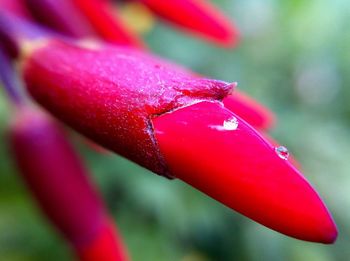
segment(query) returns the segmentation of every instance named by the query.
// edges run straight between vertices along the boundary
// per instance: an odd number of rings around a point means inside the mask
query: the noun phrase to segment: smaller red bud
[[[113,229],[103,205],[95,189],[88,179],[87,172],[63,133],[60,126],[46,114],[36,109],[23,106],[16,111],[14,121],[10,127],[10,137],[12,149],[21,174],[29,189],[35,197],[41,208],[50,220],[63,234],[69,240],[80,256],[82,250],[85,254],[83,260],[114,260],[122,261],[127,260],[124,248],[116,233]],[[90,251],[96,259],[88,259]],[[107,259],[96,258],[99,256]],[[116,259],[117,255],[121,258]]]

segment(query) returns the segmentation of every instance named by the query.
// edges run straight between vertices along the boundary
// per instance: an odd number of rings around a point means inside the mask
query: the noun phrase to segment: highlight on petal
[[[226,108],[230,110],[242,118],[246,121],[252,126],[261,130],[265,130],[270,128],[274,125],[276,120],[274,114],[270,110],[247,95],[240,91],[236,90],[232,94],[224,98],[223,102]]]
[[[156,139],[162,154],[173,176],[182,180],[231,208],[252,219],[270,228],[290,236],[304,240],[326,243],[331,243],[335,241],[337,234],[337,229],[326,207],[316,192],[300,173],[286,160],[282,159],[271,145],[261,136],[235,114],[223,107],[221,103],[215,102],[201,102],[157,117],[152,120]]]
[[[232,47],[236,45],[238,40],[238,32],[231,21],[224,16],[221,12],[206,0],[175,0],[171,1],[157,0],[139,0],[143,3],[159,16],[171,22],[191,31],[191,32],[224,46],[228,47]]]

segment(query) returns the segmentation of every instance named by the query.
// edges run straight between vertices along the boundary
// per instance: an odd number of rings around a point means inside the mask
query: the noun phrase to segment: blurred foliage
[[[214,78],[239,82],[239,87],[272,109],[278,115],[278,123],[272,134],[293,153],[302,164],[305,175],[314,185],[327,203],[339,227],[339,239],[334,245],[324,245],[305,242],[283,236],[237,214],[180,181],[170,181],[155,175],[115,155],[101,155],[77,143],[105,199],[107,205],[121,230],[134,261],[192,261],[267,260],[314,261],[349,260],[350,254],[350,162],[348,158],[350,154],[350,35],[349,27],[350,5],[349,0],[312,0],[306,1],[248,0],[242,1],[218,0],[215,1],[228,16],[233,17],[241,30],[242,40],[238,48],[231,50],[221,49],[194,39],[159,23],[145,37],[154,52],[185,65],[198,72]],[[71,251],[62,239],[43,217],[19,178],[7,147],[6,124],[10,117],[10,109],[0,90],[0,206],[0,261],[49,260],[53,261],[74,260]]]

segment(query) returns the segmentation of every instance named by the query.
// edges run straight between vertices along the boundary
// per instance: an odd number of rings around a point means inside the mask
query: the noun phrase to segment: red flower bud
[[[231,92],[234,85],[219,81],[199,78],[191,72],[150,55],[123,48],[111,47],[102,47],[92,50],[66,43],[54,41],[49,41],[29,53],[23,61],[23,73],[28,90],[37,101],[59,118],[86,136],[149,169],[159,174],[181,179],[228,206],[253,219],[269,227],[286,234],[300,239],[328,243],[335,241],[337,232],[334,222],[319,196],[295,168],[286,160],[287,152],[281,147],[275,148],[234,113],[227,102],[221,103]]]

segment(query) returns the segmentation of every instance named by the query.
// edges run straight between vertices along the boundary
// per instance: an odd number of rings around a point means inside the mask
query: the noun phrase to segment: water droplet
[[[212,129],[214,129],[220,131],[230,131],[237,130],[239,124],[237,119],[235,117],[231,117],[223,122],[223,125],[207,125]]]
[[[238,122],[236,118],[235,117],[231,117],[230,119],[224,121],[223,125],[223,129],[226,130],[236,130],[238,127]]]
[[[286,160],[287,160],[289,156],[289,152],[287,148],[283,146],[279,146],[275,148],[275,151],[280,158]]]

